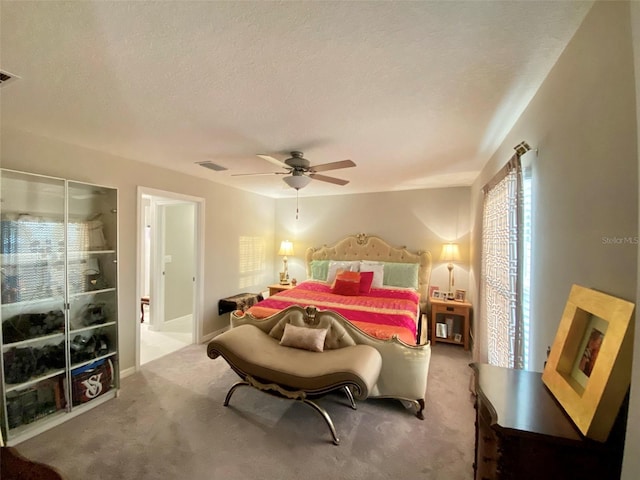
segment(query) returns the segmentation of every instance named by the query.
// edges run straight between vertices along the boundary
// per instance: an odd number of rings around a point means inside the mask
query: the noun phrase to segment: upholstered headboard
[[[432,263],[431,253],[427,251],[420,251],[416,253],[411,253],[404,247],[393,247],[381,238],[360,233],[348,236],[331,246],[325,246],[318,248],[308,248],[305,256],[307,277],[311,277],[311,260],[343,260],[347,261],[358,260],[366,260],[386,262],[409,263],[419,263],[418,288],[421,298],[421,306],[424,312],[427,300]]]

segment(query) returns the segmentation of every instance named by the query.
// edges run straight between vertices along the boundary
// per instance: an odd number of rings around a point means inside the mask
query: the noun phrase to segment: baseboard
[[[120,379],[125,378],[135,373],[136,373],[136,371],[135,367],[131,367],[120,371]]]
[[[227,326],[223,328],[215,331],[203,336],[200,342],[201,343],[205,343],[209,341],[215,337],[228,330],[230,328]]]
[[[176,322],[182,321],[188,319],[191,321],[192,317],[192,314],[189,314],[178,317],[168,320],[164,322],[165,325],[170,324]]]
[[[191,323],[193,318],[192,314],[188,314],[165,321],[157,325],[156,324],[148,323],[148,330],[156,332],[162,332],[166,326],[168,326],[174,323],[180,322],[188,319]]]

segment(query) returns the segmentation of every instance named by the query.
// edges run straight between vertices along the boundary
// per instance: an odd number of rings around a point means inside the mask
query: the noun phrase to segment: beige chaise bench
[[[340,324],[306,325],[300,312],[294,313],[284,318],[268,333],[253,325],[243,325],[230,329],[211,340],[207,349],[208,357],[215,359],[220,355],[243,380],[232,385],[225,398],[223,405],[227,406],[234,391],[241,386],[251,386],[261,391],[282,397],[301,401],[315,409],[324,419],[330,430],[335,444],[340,444],[333,423],[327,412],[311,399],[337,389],[343,389],[350,401],[352,408],[356,408],[353,396],[360,400],[366,398],[378,379],[382,361],[380,353],[371,346],[350,344]],[[305,335],[309,333],[312,346],[323,335],[318,351],[288,346],[297,334]],[[291,324],[293,328],[285,326]]]

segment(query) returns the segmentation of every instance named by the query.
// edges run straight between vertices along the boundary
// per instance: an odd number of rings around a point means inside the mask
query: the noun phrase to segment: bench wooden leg
[[[144,323],[144,306],[147,305],[147,306],[150,305],[150,301],[149,297],[141,297],[141,306],[140,304],[141,312],[141,317],[140,322],[143,323]]]
[[[417,418],[421,419],[419,420],[424,420],[424,416],[423,412],[425,407],[425,400],[423,399],[418,399],[417,401],[419,405],[419,408],[416,414]]]
[[[404,403],[406,408],[410,408],[405,404],[407,403],[416,408],[416,417],[421,420],[424,420],[424,416],[423,412],[425,407],[425,402],[424,398],[420,399],[412,399],[397,397],[390,397],[396,399]],[[384,398],[383,396],[379,398]]]

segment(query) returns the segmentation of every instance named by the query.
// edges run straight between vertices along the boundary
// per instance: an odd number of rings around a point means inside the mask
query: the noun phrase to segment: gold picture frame
[[[578,285],[573,284],[542,377],[544,383],[562,406],[584,436],[597,441],[606,441],[630,384],[633,346],[633,329],[632,316],[635,307],[633,303]]]

